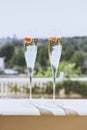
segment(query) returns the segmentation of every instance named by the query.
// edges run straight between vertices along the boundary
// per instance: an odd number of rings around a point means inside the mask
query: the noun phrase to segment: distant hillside
[[[87,37],[83,36],[84,37],[64,37],[63,36],[62,41],[64,45],[65,46],[70,47],[74,46],[76,49],[80,49],[86,51],[87,51]],[[5,38],[0,38],[0,44],[2,45],[8,43],[15,43],[18,44],[16,43],[22,44],[23,43],[23,39],[20,39],[16,37],[11,38],[9,37]],[[47,43],[47,38],[39,38],[38,40],[38,44],[41,45],[46,45]]]

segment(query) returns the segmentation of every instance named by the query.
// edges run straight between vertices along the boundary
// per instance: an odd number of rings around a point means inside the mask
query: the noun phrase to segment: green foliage
[[[29,94],[30,88],[29,90],[28,83],[27,85],[23,85],[22,88],[24,93]]]
[[[48,55],[48,50],[47,46],[39,46],[38,48],[37,61],[39,67],[40,65],[43,69],[47,69],[46,68],[48,65],[48,58],[49,60]]]
[[[64,86],[63,82],[56,82],[56,94],[58,95],[60,90],[63,88],[64,88]]]
[[[15,85],[11,87],[10,85],[11,92],[14,92],[15,94],[21,90],[18,88],[17,84],[15,84]]]
[[[81,76],[81,68],[79,66],[76,70],[75,68],[76,64],[75,63],[65,62],[67,61],[63,61],[61,62],[60,62],[58,70],[60,71],[58,72],[64,72],[64,76],[68,78],[73,77],[77,77]]]
[[[33,88],[32,89],[32,93],[35,94],[41,94],[41,88],[35,84]]]
[[[34,71],[34,76],[37,77],[51,77],[52,75],[52,73],[51,70],[52,72],[51,67],[48,66],[46,69],[42,69],[41,65],[40,67],[39,65],[37,69],[36,67]]]
[[[24,54],[22,50],[19,50],[18,52],[13,55],[9,63],[10,65],[15,66],[13,65],[20,66],[25,66],[25,61]]]
[[[19,72],[20,73],[24,73],[24,67],[17,65],[16,65],[12,68],[15,70]]]
[[[51,93],[52,95],[53,91],[52,82],[48,82],[46,85],[45,93],[50,95]]]
[[[83,96],[87,96],[87,83],[85,82],[78,81],[74,81],[68,80],[67,82],[67,80],[63,82],[63,86],[65,89],[65,94],[75,93],[79,94]]]
[[[75,51],[75,49],[73,48],[67,48],[67,49],[62,51],[62,55],[61,56],[62,60],[67,61],[69,61],[74,53]]]
[[[83,64],[85,56],[83,52],[79,51],[75,51],[75,52],[72,57],[71,60],[72,62],[76,63],[76,67],[80,66],[81,68],[83,65]]]
[[[0,50],[0,55],[1,57],[5,57],[5,60],[6,62],[10,60],[14,54],[15,50],[14,45],[12,44],[7,43],[7,44],[1,47]]]

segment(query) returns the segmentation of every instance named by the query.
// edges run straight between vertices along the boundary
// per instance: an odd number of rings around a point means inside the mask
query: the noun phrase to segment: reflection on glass
[[[53,82],[53,99],[55,99],[55,82],[57,70],[59,63],[61,55],[62,49],[61,41],[60,37],[59,39],[55,37],[50,37],[52,38],[48,38],[48,49],[49,57],[51,65],[52,70]]]
[[[33,71],[36,59],[37,51],[37,45],[38,39],[34,38],[24,38],[24,43],[25,55],[25,59],[28,70],[28,73],[30,81],[30,98],[32,98],[32,81]]]

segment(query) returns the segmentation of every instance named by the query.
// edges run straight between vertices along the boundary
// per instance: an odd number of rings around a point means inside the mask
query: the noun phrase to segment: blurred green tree
[[[77,63],[76,64],[76,69],[78,66],[83,67],[84,59],[85,61],[85,56],[83,52],[79,51],[75,51],[75,52],[71,58],[71,62]]]
[[[18,52],[13,55],[9,63],[11,66],[17,65],[15,66],[25,66],[26,65],[25,62],[24,54],[22,50],[20,49]]]
[[[15,50],[15,49],[14,45],[13,45],[9,43],[6,44],[0,48],[0,55],[1,57],[5,57],[5,61],[8,62],[14,54]]]

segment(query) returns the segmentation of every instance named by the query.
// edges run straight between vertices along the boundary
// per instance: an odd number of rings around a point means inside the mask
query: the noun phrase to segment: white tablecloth
[[[45,115],[43,114],[58,115],[56,116],[61,115],[61,116],[68,115],[83,115],[87,116],[87,99],[54,99],[56,100],[50,99],[0,99],[0,115]]]

